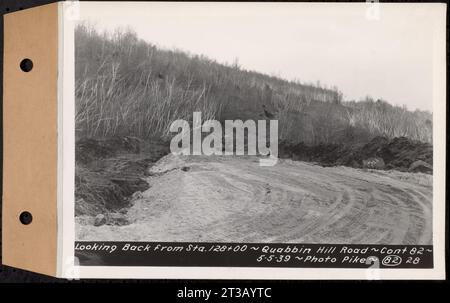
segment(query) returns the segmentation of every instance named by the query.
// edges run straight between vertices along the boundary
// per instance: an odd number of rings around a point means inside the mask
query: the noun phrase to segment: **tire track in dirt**
[[[169,155],[156,164],[152,169],[156,174],[148,180],[151,186],[129,210],[128,215],[133,224],[125,226],[77,226],[77,238],[83,240],[192,241],[223,242],[276,242],[317,243],[432,244],[432,176],[395,172],[366,171],[345,167],[322,167],[308,163],[283,160],[273,167],[260,167],[255,157],[184,157]],[[184,171],[181,167],[190,167]]]

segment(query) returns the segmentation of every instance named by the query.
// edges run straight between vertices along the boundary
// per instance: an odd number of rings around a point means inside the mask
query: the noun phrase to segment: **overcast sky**
[[[358,100],[367,95],[377,98],[382,98],[393,104],[404,105],[413,110],[417,108],[432,111],[433,85],[433,38],[437,12],[433,7],[418,4],[405,6],[381,6],[378,20],[367,20],[367,4],[339,5],[310,4],[204,3],[146,3],[142,2],[128,3],[119,2],[101,3],[82,2],[80,19],[92,23],[102,30],[112,30],[118,27],[129,27],[135,30],[140,38],[165,48],[178,48],[196,54],[203,54],[218,61],[232,63],[237,57],[240,65],[244,68],[303,82],[320,82],[328,86],[336,85],[343,93],[345,98]]]

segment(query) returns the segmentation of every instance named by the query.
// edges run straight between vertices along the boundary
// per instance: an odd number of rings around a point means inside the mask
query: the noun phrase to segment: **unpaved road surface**
[[[77,239],[100,241],[165,241],[305,243],[384,244],[407,244],[424,245],[432,243],[432,176],[419,173],[415,174],[390,171],[363,170],[344,167],[323,167],[309,163],[281,159],[277,165],[270,167],[261,167],[256,157],[223,157],[181,156],[167,155],[150,169],[152,175],[148,180],[151,187],[135,200],[127,215],[132,224],[124,226],[98,226],[77,224]]]

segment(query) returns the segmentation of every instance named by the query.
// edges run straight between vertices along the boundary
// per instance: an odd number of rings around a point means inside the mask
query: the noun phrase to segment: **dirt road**
[[[169,155],[160,160],[151,170],[152,175],[148,180],[151,187],[137,199],[126,214],[133,224],[122,226],[94,226],[77,224],[77,240],[158,241],[251,242],[378,244],[432,244],[432,176],[419,173],[415,174],[408,173],[353,169],[346,167],[323,167],[309,163],[283,160],[273,167],[260,167],[257,158],[243,157],[185,157]]]

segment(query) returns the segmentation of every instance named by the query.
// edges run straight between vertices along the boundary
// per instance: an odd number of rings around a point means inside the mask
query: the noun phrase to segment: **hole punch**
[[[27,58],[25,59],[24,59],[20,62],[20,66],[21,70],[25,72],[29,72],[31,71],[33,67],[33,61]]]
[[[33,219],[31,212],[25,211],[20,214],[19,219],[22,224],[27,225],[31,223]]]

